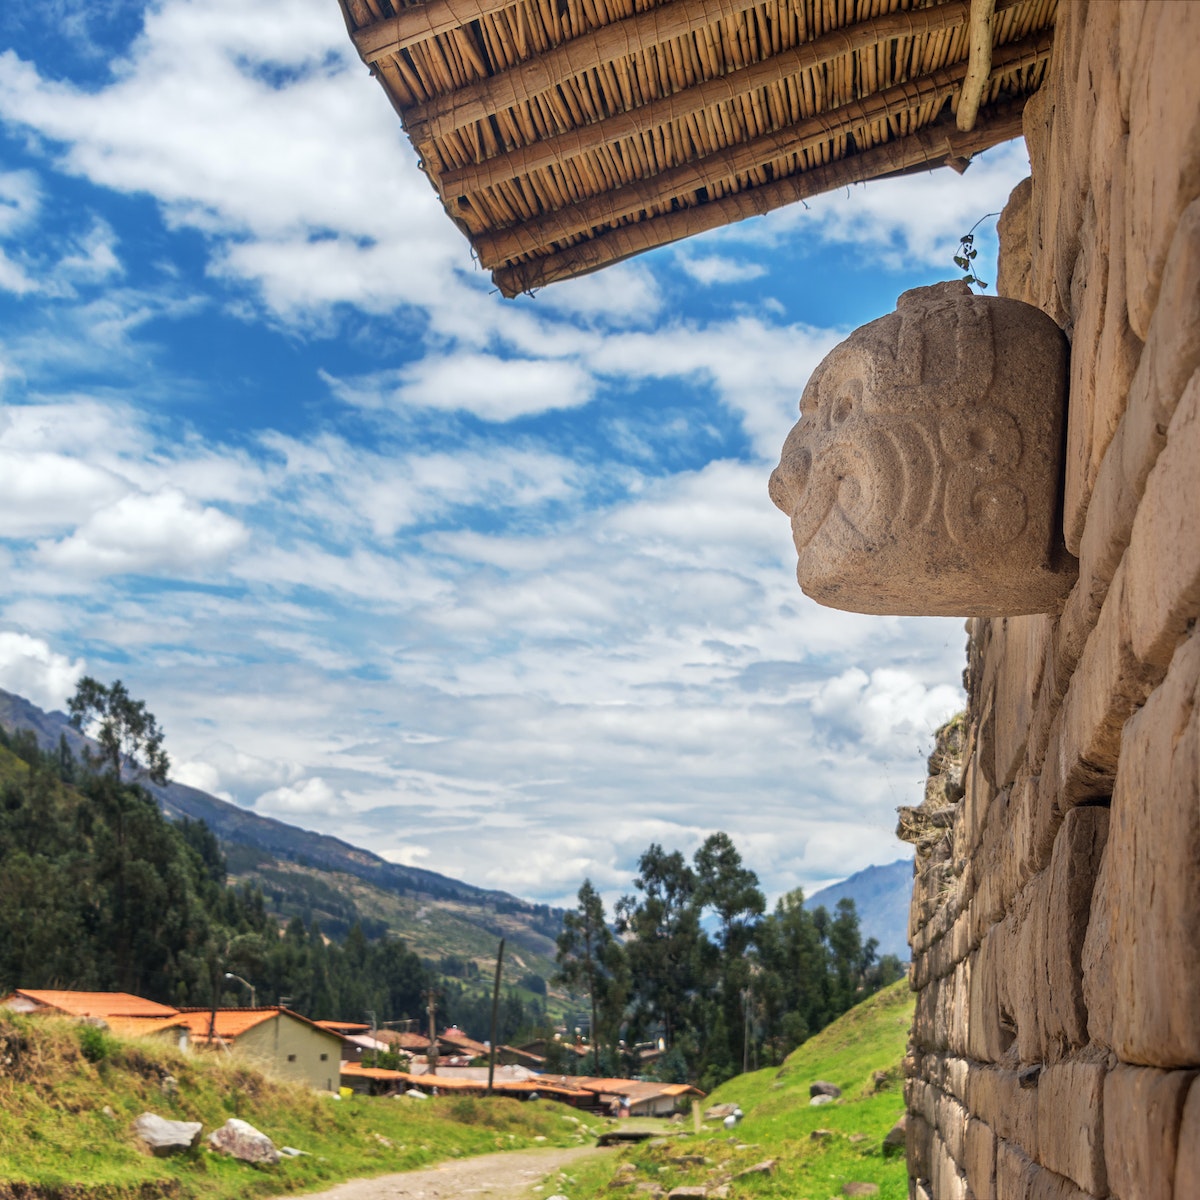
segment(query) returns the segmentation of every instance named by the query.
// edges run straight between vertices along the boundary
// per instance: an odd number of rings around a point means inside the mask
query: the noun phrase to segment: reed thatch
[[[506,297],[586,273],[652,248],[848,184],[945,164],[962,171],[975,153],[1020,134],[1021,110],[1046,74],[1057,0],[626,0],[340,0],[354,44],[388,93],[444,206]]]

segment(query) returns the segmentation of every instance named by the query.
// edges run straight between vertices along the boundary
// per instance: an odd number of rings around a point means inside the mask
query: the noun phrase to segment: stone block
[[[1070,1180],[1041,1167],[1035,1167],[1029,1178],[1028,1200],[1092,1200],[1092,1197],[1082,1191]]]
[[[1174,1181],[1174,1200],[1185,1200],[1189,1197],[1200,1197],[1200,1081],[1192,1081],[1181,1117]]]
[[[1046,1059],[1053,1062],[1088,1043],[1087,1012],[1082,989],[1082,951],[1091,909],[1092,895],[1108,830],[1109,813],[1106,807],[1078,807],[1067,813],[1055,843],[1050,865],[1042,972],[1039,976],[1038,1014],[1042,1029],[1042,1042]]]
[[[996,290],[998,295],[1028,303],[1034,302],[1031,289],[1032,249],[1030,239],[1032,179],[1028,176],[1013,189],[1002,211],[997,224],[999,251]]]
[[[1037,872],[1035,846],[1036,812],[1040,782],[1038,777],[1024,777],[1014,784],[1006,811],[1006,820],[998,838],[1003,852],[1002,879],[1002,898],[1005,910],[1010,910],[1019,892]]]
[[[1023,1065],[1043,1062],[1041,1027],[1038,1018],[1038,1001],[1045,991],[1040,979],[1043,971],[1049,875],[1042,872],[1026,886],[1019,897],[1014,912],[1013,940],[1008,945],[1008,971],[1007,992],[1016,1029],[1016,1046],[1019,1060]]]
[[[1043,773],[1043,786],[1051,782],[1061,811],[1084,800],[1110,796],[1121,748],[1121,733],[1127,719],[1142,704],[1162,673],[1139,660],[1132,649],[1125,583],[1128,572],[1123,562],[1109,588],[1095,628],[1089,637],[1064,699],[1054,776]]]
[[[1200,6],[1159,1],[1147,4],[1130,79],[1128,181],[1126,228],[1130,324],[1139,337],[1146,338],[1159,295],[1172,236],[1183,210],[1200,194],[1200,73],[1195,68],[1194,50],[1200,42]]]
[[[947,976],[946,982],[951,984],[951,1008],[947,1015],[947,1024],[948,1034],[945,1045],[953,1054],[964,1055],[968,1054],[970,1010],[970,964],[965,961],[956,965],[952,976]]]
[[[994,926],[984,937],[972,961],[971,975],[970,1020],[968,1050],[971,1057],[979,1062],[998,1062],[1012,1043],[1012,1035],[1001,1025],[1000,978],[1007,969],[1000,926]]]
[[[964,1106],[950,1094],[944,1092],[938,1096],[936,1107],[937,1122],[936,1127],[942,1140],[955,1164],[960,1165],[965,1161],[965,1143],[966,1127],[969,1115]]]
[[[1036,697],[1040,687],[1052,620],[1043,614],[1010,617],[1004,620],[1004,640],[1001,660],[996,677],[994,708],[995,779],[1001,788],[1013,784],[1024,756]]]
[[[977,1109],[978,1115],[990,1124],[998,1136],[1032,1158],[1037,1158],[1039,1143],[1038,1114],[1038,1087],[1022,1087],[1018,1071],[998,1069],[991,1073],[989,1101],[995,1106],[989,1114]]]
[[[1030,1200],[1030,1194],[1037,1165],[1017,1146],[1006,1140],[999,1140],[997,1144],[996,1161],[996,1200]]]
[[[1192,203],[1179,219],[1146,344],[1130,387],[1127,406],[1100,467],[1080,548],[1081,584],[1093,593],[1102,590],[1104,583],[1111,579],[1128,543],[1147,479],[1166,441],[1167,429],[1187,383],[1200,366],[1200,201]]]
[[[1173,1200],[1180,1129],[1188,1091],[1197,1075],[1197,1071],[1165,1071],[1121,1064],[1106,1076],[1104,1094],[1104,1130],[1106,1167],[1109,1186],[1114,1194],[1126,1200]]]
[[[1127,556],[1129,564],[1126,582],[1133,653],[1141,660],[1165,668],[1190,625],[1200,614],[1200,490],[1196,486],[1197,465],[1200,461],[1200,372],[1191,377],[1168,428],[1167,442],[1147,480],[1146,489],[1134,523]]]
[[[907,1164],[909,1176],[915,1179],[928,1179],[931,1173],[930,1169],[933,1129],[921,1113],[915,1111],[910,1108],[907,1125]]]
[[[1194,635],[1176,651],[1165,680],[1126,727],[1110,816],[1109,835],[1095,889],[1083,957],[1084,993],[1092,1038],[1111,1046],[1123,1061],[1166,1067],[1200,1064],[1200,1018],[1196,998],[1200,993],[1200,889],[1196,885],[1200,848],[1200,636]]]
[[[968,1185],[977,1198],[994,1196],[996,1189],[996,1137],[990,1126],[978,1118],[972,1118],[968,1123],[965,1142],[966,1152],[964,1167]]]
[[[1098,348],[1105,320],[1108,262],[1107,228],[1100,237],[1094,196],[1089,196],[1085,206],[1078,253],[1071,282],[1072,346],[1064,482],[1064,542],[1071,553],[1078,555],[1089,501],[1102,453],[1095,445]]]
[[[1083,1190],[1103,1196],[1108,1190],[1105,1166],[1103,1097],[1106,1066],[1098,1062],[1065,1061],[1046,1068],[1040,1074],[1038,1088],[1038,1120],[1040,1160],[1048,1169],[1072,1180]]]
[[[939,1200],[967,1200],[966,1182],[945,1147],[935,1141],[931,1194]]]
[[[771,481],[771,499],[791,518],[801,588],[820,603],[852,611],[895,614],[1008,615],[1054,610],[1067,595],[1077,566],[1064,549],[1057,518],[1068,348],[1061,330],[1039,310],[1012,300],[972,295],[966,283],[954,282],[916,289],[901,295],[897,311],[857,330],[821,362],[803,391],[801,420],[790,433]]]

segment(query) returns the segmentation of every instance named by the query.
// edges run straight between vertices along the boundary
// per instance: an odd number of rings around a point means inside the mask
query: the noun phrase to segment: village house
[[[279,1005],[249,1009],[182,1009],[181,1013],[190,1028],[192,1045],[221,1048],[274,1075],[324,1091],[337,1090],[343,1039],[337,1034]]]
[[[80,992],[63,990],[19,989],[0,999],[0,1007],[14,1012],[61,1016],[102,1024],[121,1037],[155,1036],[170,1041],[182,1049],[188,1049],[190,1031],[187,1022],[176,1009],[131,994],[119,992]]]

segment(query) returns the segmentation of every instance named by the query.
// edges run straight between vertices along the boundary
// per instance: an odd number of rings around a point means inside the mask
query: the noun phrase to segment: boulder
[[[884,1156],[888,1157],[895,1154],[904,1153],[907,1139],[907,1112],[899,1118],[883,1140],[882,1147]]]
[[[248,1123],[237,1118],[230,1118],[222,1127],[209,1135],[208,1142],[213,1149],[252,1164],[274,1165],[279,1163],[280,1155],[271,1139]]]
[[[724,1103],[711,1106],[704,1112],[704,1120],[724,1120],[724,1118],[733,1114],[738,1106],[732,1103]]]
[[[771,1176],[774,1172],[779,1160],[773,1159],[767,1159],[748,1167],[732,1176],[733,1180],[737,1180],[757,1176]]]
[[[192,1149],[198,1145],[202,1129],[202,1123],[171,1120],[146,1111],[133,1122],[133,1132],[140,1149],[145,1153],[158,1157],[166,1157]]]
[[[823,1095],[833,1098],[841,1097],[842,1093],[841,1089],[836,1085],[827,1081],[818,1080],[810,1084],[810,1096],[815,1097]]]
[[[820,1094],[812,1097],[810,1101],[810,1106],[818,1106],[834,1103],[834,1097],[826,1094]]]
[[[705,1200],[707,1193],[707,1187],[690,1185],[675,1187],[667,1194],[667,1200]]]

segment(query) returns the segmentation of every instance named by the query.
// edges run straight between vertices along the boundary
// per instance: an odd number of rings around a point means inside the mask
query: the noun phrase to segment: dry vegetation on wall
[[[962,798],[952,805],[923,805],[901,817],[919,852],[911,918],[916,1012],[909,1068],[909,1165],[917,1198],[1194,1199],[1200,1195],[1200,785],[1200,144],[1200,4],[1093,2],[1061,8],[1047,82],[1024,113],[1033,180],[1016,189],[1001,220],[1000,293],[1035,304],[1054,318],[1073,341],[1063,516],[1067,547],[1079,557],[1079,580],[1060,612],[969,622],[968,715],[963,730]]]

